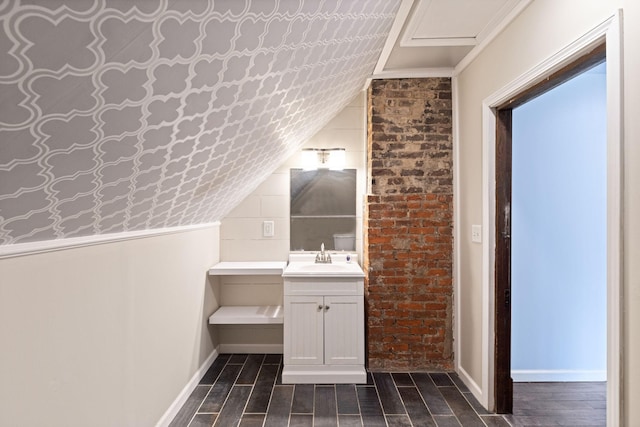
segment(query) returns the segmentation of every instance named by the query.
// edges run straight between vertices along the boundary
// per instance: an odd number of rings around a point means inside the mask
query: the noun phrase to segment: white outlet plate
[[[263,237],[273,237],[274,235],[274,221],[264,221],[263,224]]]
[[[472,242],[479,243],[483,242],[482,241],[482,226],[480,225],[472,225],[472,229],[471,238]]]

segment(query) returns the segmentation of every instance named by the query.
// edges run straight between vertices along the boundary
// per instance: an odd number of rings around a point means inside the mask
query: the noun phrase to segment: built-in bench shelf
[[[283,307],[279,305],[275,306],[225,306],[221,307],[213,314],[209,318],[209,324],[283,324]]]
[[[285,262],[221,262],[209,269],[209,275],[273,275],[282,276],[285,267],[287,263]]]
[[[220,306],[209,318],[209,323],[218,325],[267,324],[283,324],[283,309],[282,305],[264,305],[240,306],[232,305],[230,306]],[[209,275],[220,276],[281,276],[286,266],[286,262],[221,262],[209,269]]]

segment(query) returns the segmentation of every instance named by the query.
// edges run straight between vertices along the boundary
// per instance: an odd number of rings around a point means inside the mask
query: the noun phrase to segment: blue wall
[[[514,110],[513,116],[512,275],[512,373],[515,381],[588,380],[604,379],[606,370],[606,83],[604,63]],[[526,376],[517,371],[535,371]]]

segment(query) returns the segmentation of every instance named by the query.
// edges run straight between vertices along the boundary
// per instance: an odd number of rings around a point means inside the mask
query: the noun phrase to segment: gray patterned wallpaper
[[[372,71],[401,0],[0,0],[0,245],[16,243],[204,223],[219,220],[353,98]]]

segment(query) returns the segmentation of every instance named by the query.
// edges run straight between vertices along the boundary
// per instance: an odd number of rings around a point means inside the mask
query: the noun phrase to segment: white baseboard
[[[364,366],[359,365],[285,365],[282,372],[282,380],[283,384],[367,384],[367,374]]]
[[[156,427],[168,427],[171,422],[175,417],[193,391],[216,359],[220,353],[218,348],[216,348],[195,373],[160,419],[156,425]]]
[[[607,380],[607,375],[606,370],[511,370],[511,376],[514,382],[603,382]]]
[[[279,354],[283,353],[283,344],[220,344],[218,349],[220,353],[232,353],[255,354]]]
[[[482,404],[485,400],[481,388],[461,366],[458,366],[458,371],[457,373],[459,377],[476,399]]]

